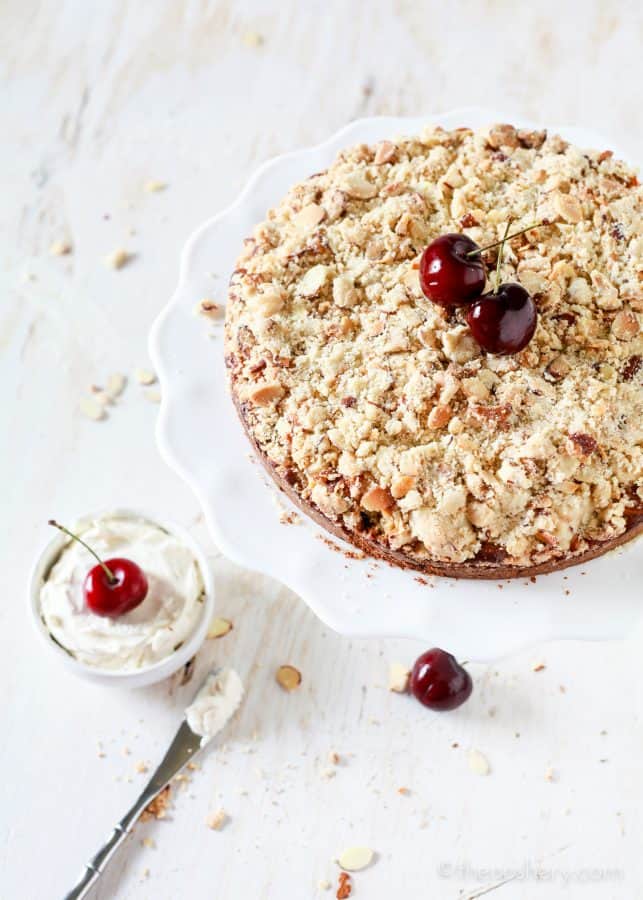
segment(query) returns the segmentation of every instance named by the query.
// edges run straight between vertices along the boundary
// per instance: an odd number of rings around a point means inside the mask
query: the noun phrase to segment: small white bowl
[[[205,638],[209,624],[213,616],[215,599],[214,582],[211,569],[204,551],[184,528],[174,523],[137,510],[119,508],[106,510],[75,520],[81,522],[87,519],[108,515],[144,519],[159,526],[176,537],[192,551],[200,569],[204,588],[204,599],[201,619],[192,634],[180,648],[167,657],[154,663],[133,671],[106,670],[80,662],[54,640],[42,618],[40,608],[40,591],[50,571],[68,540],[66,536],[57,532],[41,551],[36,559],[30,575],[29,590],[31,617],[40,638],[66,667],[80,677],[99,683],[123,687],[143,687],[160,681],[175,673],[199,650]]]

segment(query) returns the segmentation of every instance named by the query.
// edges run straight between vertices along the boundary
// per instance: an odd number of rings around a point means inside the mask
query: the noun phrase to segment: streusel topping
[[[498,125],[484,131],[428,129],[417,137],[353,147],[341,153],[329,169],[294,187],[247,241],[231,281],[226,323],[226,352],[234,397],[253,441],[279,477],[289,483],[304,502],[350,533],[360,533],[416,563],[434,560],[453,564],[484,557],[487,547],[500,548],[511,564],[526,565],[566,556],[625,532],[629,508],[643,506],[643,260],[642,191],[634,171],[607,152],[582,151],[554,135]],[[528,347],[516,356],[491,356],[473,340],[461,311],[450,313],[426,300],[419,287],[418,264],[424,247],[442,233],[460,231],[484,246],[500,239],[509,219],[515,228],[546,221],[505,247],[501,279],[520,282],[535,298],[539,314],[537,332]],[[484,255],[491,267],[497,251]]]

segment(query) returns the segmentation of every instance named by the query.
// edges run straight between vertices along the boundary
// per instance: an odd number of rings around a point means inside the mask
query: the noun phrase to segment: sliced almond
[[[354,285],[353,279],[348,274],[341,274],[334,279],[333,284],[333,300],[336,305],[341,308],[353,308],[359,300],[359,294]]]
[[[318,294],[326,283],[330,270],[328,266],[318,264],[309,269],[298,284],[298,292],[301,296],[308,297],[312,297]]]
[[[377,194],[378,190],[377,186],[366,179],[364,175],[355,170],[346,176],[341,186],[342,190],[346,192],[351,197],[358,199],[368,199],[372,198]]]
[[[471,771],[476,774],[482,776],[487,776],[490,772],[490,766],[488,761],[484,755],[479,751],[475,749],[469,751],[468,756],[468,764]]]
[[[606,277],[603,273],[597,270],[593,270],[590,274],[590,277],[595,290],[596,303],[601,309],[608,310],[618,309],[622,304],[617,288]]]
[[[112,401],[117,399],[121,395],[125,388],[127,383],[127,377],[119,373],[113,373],[108,376],[106,383],[105,392]]]
[[[278,684],[287,692],[291,692],[297,689],[301,685],[302,677],[298,669],[291,665],[281,665],[277,670],[275,677]]]
[[[130,262],[133,255],[123,248],[119,248],[105,258],[106,264],[110,267],[118,270],[122,268]]]
[[[622,310],[616,314],[612,323],[611,330],[615,337],[620,340],[627,341],[631,340],[638,335],[640,329],[637,317],[634,313],[628,310]]]
[[[233,628],[233,623],[225,618],[215,618],[211,622],[207,632],[207,639],[218,639],[228,634]]]
[[[580,202],[573,196],[556,191],[553,198],[556,211],[561,218],[568,223],[579,223],[583,217],[583,211]]]
[[[284,389],[280,384],[275,382],[261,385],[253,390],[249,395],[250,401],[259,406],[266,406],[284,396]]]
[[[263,36],[259,32],[253,31],[245,31],[242,37],[243,42],[247,47],[256,49],[263,45],[264,40]]]
[[[297,229],[304,231],[310,230],[320,223],[326,215],[325,209],[317,204],[311,203],[301,209],[295,216],[293,221]]]
[[[102,420],[105,416],[104,405],[97,399],[93,397],[82,397],[79,402],[79,409],[84,416],[92,420],[97,421]]]
[[[370,865],[374,857],[374,851],[367,847],[350,847],[343,851],[338,860],[340,867],[347,871],[360,871]]]
[[[395,158],[396,152],[395,145],[389,141],[384,140],[378,144],[373,161],[375,165],[381,165],[390,162]]]
[[[388,680],[388,687],[390,691],[398,693],[407,693],[410,675],[408,667],[400,663],[391,663],[389,667]]]
[[[145,390],[144,394],[145,398],[151,403],[158,404],[161,402],[162,396],[160,391],[153,389]]]
[[[142,385],[148,386],[154,384],[156,381],[156,374],[152,370],[140,368],[135,370],[135,376],[138,383]]]
[[[281,291],[270,288],[256,298],[256,304],[257,308],[264,317],[268,318],[279,312],[284,307],[284,298]]]

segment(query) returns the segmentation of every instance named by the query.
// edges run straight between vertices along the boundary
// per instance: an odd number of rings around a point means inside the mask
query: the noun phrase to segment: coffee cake
[[[225,326],[226,358],[233,398],[250,441],[274,479],[300,507],[328,529],[369,553],[400,565],[440,574],[476,577],[507,577],[552,570],[602,553],[643,530],[643,260],[642,191],[634,171],[607,151],[581,151],[558,136],[501,124],[481,131],[428,129],[418,136],[355,146],[341,152],[329,168],[294,186],[246,241],[230,283]],[[506,246],[499,271],[504,280],[520,282],[534,298],[539,313],[536,333],[526,348],[515,355],[497,356],[484,352],[472,337],[463,311],[442,309],[425,298],[418,281],[419,258],[427,244],[443,233],[459,231],[484,246],[500,240],[509,221],[517,228],[539,223]],[[491,272],[497,249],[483,255]]]

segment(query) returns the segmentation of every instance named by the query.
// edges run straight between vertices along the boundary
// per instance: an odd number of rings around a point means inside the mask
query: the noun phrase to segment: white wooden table
[[[2,525],[1,696],[0,896],[9,900],[60,897],[143,783],[138,763],[157,761],[194,687],[169,683],[137,692],[109,691],[75,680],[37,645],[27,615],[25,584],[29,567],[50,515],[63,519],[110,504],[139,506],[176,518],[208,542],[194,498],[156,453],[153,430],[157,409],[131,375],[146,363],[147,328],[174,286],[180,246],[193,228],[232,199],[257,164],[274,153],[321,140],[356,115],[383,113],[410,114],[484,102],[543,120],[590,125],[609,134],[637,158],[643,157],[640,48],[643,20],[634,3],[385,2],[265,3],[160,2],[14,2],[0,9],[0,173],[0,312]],[[335,894],[338,870],[332,859],[349,845],[365,844],[378,851],[375,865],[354,877],[354,898],[475,898],[495,885],[500,898],[633,898],[643,896],[641,853],[641,639],[620,644],[543,646],[476,670],[475,697],[457,713],[436,716],[385,688],[389,661],[411,661],[423,647],[405,643],[349,641],[328,632],[296,598],[274,583],[235,569],[212,549],[222,615],[234,620],[234,631],[200,653],[196,678],[212,661],[233,663],[247,682],[248,698],[220,748],[212,750],[184,788],[177,787],[168,819],[140,826],[97,892],[99,898],[262,898],[299,900]],[[93,423],[79,414],[78,399],[114,371],[130,374],[128,388],[105,422]],[[274,668],[291,662],[304,673],[300,692],[286,696],[274,682]],[[466,759],[472,747],[484,753],[492,767],[487,778],[472,773]],[[109,269],[102,259],[119,247],[136,255],[123,270]],[[206,827],[207,814],[222,806],[230,818],[221,832]],[[50,244],[63,240],[74,245],[70,255],[51,256]],[[164,192],[145,191],[150,178],[168,183]],[[327,759],[332,749],[342,757],[336,768]],[[327,894],[317,884],[327,878],[335,887]]]

